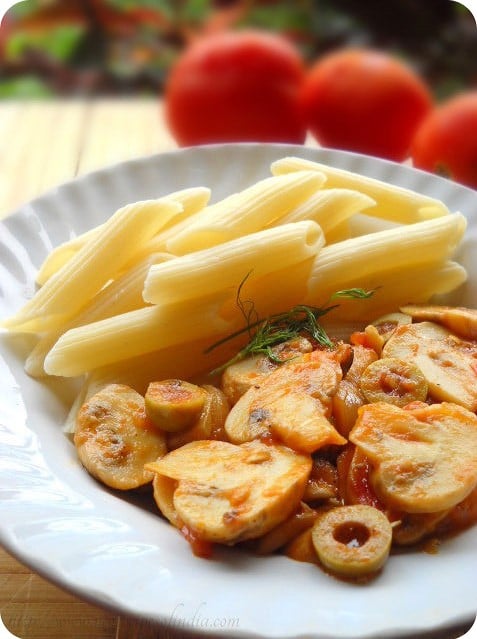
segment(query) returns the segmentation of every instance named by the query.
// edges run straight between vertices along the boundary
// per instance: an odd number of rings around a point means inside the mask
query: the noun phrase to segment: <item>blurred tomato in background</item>
[[[321,144],[399,160],[407,159],[415,131],[432,106],[463,92],[477,89],[477,30],[472,14],[462,5],[451,0],[386,0],[368,0],[363,4],[351,0],[23,0],[6,14],[0,32],[0,98],[26,98],[125,96],[166,98],[168,121],[179,145],[241,140],[302,142],[308,129]],[[415,151],[416,161],[430,170],[446,165],[449,176],[469,181],[456,162],[432,162]],[[299,113],[296,104],[298,84],[302,84]],[[467,136],[476,139],[476,127]]]
[[[297,50],[282,36],[261,31],[228,31],[202,38],[190,46],[171,71],[165,90],[166,116],[172,132],[180,144],[189,145],[205,143],[247,141],[304,143],[306,135],[306,124],[300,111],[299,98],[305,75],[303,61]]]
[[[413,137],[419,125],[432,108],[433,102],[430,90],[426,84],[412,69],[389,54],[367,49],[348,49],[326,55],[318,60],[309,72],[304,84],[301,97],[305,120],[316,139],[325,146],[359,152],[399,161],[407,159]]]
[[[477,91],[460,94],[443,103],[424,120],[414,139],[412,149],[412,158],[415,166],[461,182],[466,185],[477,189]]]

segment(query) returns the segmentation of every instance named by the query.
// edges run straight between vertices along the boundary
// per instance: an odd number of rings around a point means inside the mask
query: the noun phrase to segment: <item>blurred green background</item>
[[[310,63],[322,53],[347,45],[372,46],[392,52],[413,65],[429,83],[439,100],[463,89],[477,86],[477,29],[473,17],[464,6],[449,0],[311,0],[24,0],[11,9],[4,18],[0,32],[0,98],[34,98],[54,96],[153,95],[160,93],[169,68],[182,49],[196,37],[225,28],[258,27],[285,34],[293,40]]]

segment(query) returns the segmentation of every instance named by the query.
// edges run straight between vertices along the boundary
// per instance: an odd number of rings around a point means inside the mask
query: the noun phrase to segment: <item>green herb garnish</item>
[[[273,347],[285,342],[304,335],[308,335],[316,341],[320,346],[334,349],[334,345],[318,321],[320,317],[324,316],[338,306],[337,304],[318,307],[303,305],[298,305],[285,312],[272,315],[263,320],[259,320],[252,300],[241,300],[241,289],[251,273],[249,273],[240,284],[237,293],[237,305],[247,323],[245,327],[211,345],[205,352],[209,352],[223,344],[245,333],[249,333],[249,341],[234,357],[211,373],[215,374],[220,372],[230,365],[254,354],[265,354],[271,361],[279,364],[284,363],[273,351]],[[361,288],[352,288],[335,292],[330,299],[367,299],[373,295],[374,291],[366,291]]]
[[[374,294],[375,290],[367,291],[361,288],[349,288],[351,289],[346,289],[333,293],[330,299],[332,300],[336,298],[355,299],[368,299]]]

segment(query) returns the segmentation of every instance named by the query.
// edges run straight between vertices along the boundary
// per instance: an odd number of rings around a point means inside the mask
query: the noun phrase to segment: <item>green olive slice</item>
[[[428,384],[423,374],[418,367],[411,363],[395,358],[382,358],[370,364],[363,373],[359,384],[360,389],[368,403],[380,402],[380,401],[392,404],[401,408],[414,401],[425,401],[428,393]]]
[[[199,417],[204,407],[206,396],[206,391],[197,385],[177,379],[169,379],[150,383],[145,394],[145,404],[148,417],[161,429],[168,432],[176,432],[184,430],[192,426]]]
[[[375,508],[365,505],[354,505],[334,508],[328,511],[317,520],[312,529],[312,542],[320,562],[330,571],[339,575],[350,577],[360,577],[374,573],[381,569],[388,557],[390,551],[392,539],[392,526],[384,514]]]

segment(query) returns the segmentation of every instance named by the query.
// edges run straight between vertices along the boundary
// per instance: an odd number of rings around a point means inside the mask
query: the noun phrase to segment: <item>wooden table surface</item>
[[[91,101],[0,102],[0,218],[34,197],[63,182],[101,167],[135,157],[168,150],[177,146],[163,124],[162,107],[156,100],[125,100]]]
[[[0,219],[22,204],[62,182],[104,166],[135,157],[168,150],[177,146],[163,124],[162,107],[156,100],[105,100],[90,102],[77,100],[73,101],[31,102],[0,102]],[[0,614],[6,627],[15,635],[24,639],[145,639],[164,636],[159,629],[114,614],[81,601],[46,581],[19,563],[0,548]],[[439,635],[439,639],[452,639],[463,634],[468,627],[462,627]],[[5,638],[0,626],[0,639]]]

